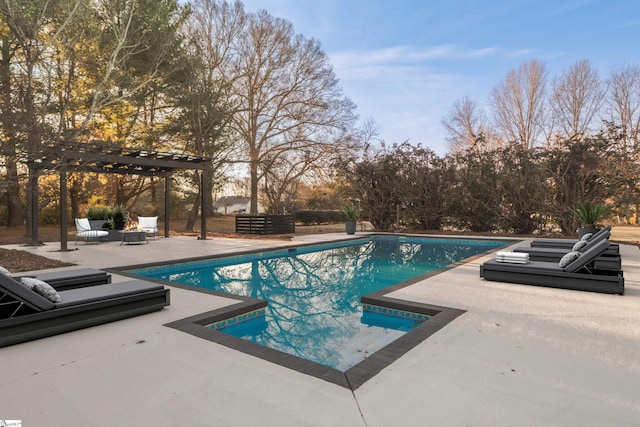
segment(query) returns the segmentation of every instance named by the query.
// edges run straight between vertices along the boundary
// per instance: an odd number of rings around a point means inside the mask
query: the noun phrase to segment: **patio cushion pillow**
[[[23,277],[20,282],[26,287],[46,298],[52,302],[57,303],[61,302],[61,298],[57,291],[53,287],[47,283],[41,280],[35,278],[27,277]]]
[[[588,241],[592,236],[594,234],[590,233],[585,233],[587,234],[584,234],[580,240],[584,241]]]
[[[5,268],[1,266],[0,267],[0,274],[3,274],[9,277],[13,277],[10,271]]]
[[[581,240],[573,244],[572,251],[579,251],[585,247],[588,243],[587,241]]]
[[[571,251],[566,254],[560,259],[559,264],[558,264],[560,268],[563,268],[567,266],[574,261],[580,256],[580,252],[575,251]]]

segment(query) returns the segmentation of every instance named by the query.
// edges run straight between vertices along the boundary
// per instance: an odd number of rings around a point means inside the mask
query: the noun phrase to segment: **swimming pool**
[[[367,238],[166,265],[128,270],[132,274],[145,276],[189,286],[267,301],[266,307],[209,324],[208,327],[236,337],[342,371],[346,371],[429,319],[429,315],[408,310],[361,303],[361,297],[419,277],[470,257],[506,245],[505,241],[458,239],[439,239],[408,236],[376,235]]]

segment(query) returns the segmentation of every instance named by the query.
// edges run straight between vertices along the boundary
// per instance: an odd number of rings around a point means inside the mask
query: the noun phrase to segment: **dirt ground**
[[[0,248],[0,265],[13,272],[29,271],[68,265],[63,263],[19,250]],[[217,237],[263,239],[289,239],[291,235],[274,235],[270,236],[240,235],[235,233],[235,219],[231,216],[207,218],[207,237]],[[612,241],[637,245],[640,244],[640,227],[631,225],[615,225],[612,230]],[[0,245],[15,244],[31,244],[31,239],[27,237],[25,227],[0,227]],[[294,235],[317,234],[344,231],[344,224],[327,224],[329,225],[297,226]],[[40,242],[60,242],[60,227],[56,226],[43,226],[38,228],[38,237]],[[170,222],[170,235],[189,235],[196,236],[200,235],[200,223],[196,224],[192,232],[185,230],[185,221],[174,220]],[[69,226],[68,231],[68,242],[75,242],[75,227]],[[531,237],[525,236],[506,235],[510,237]],[[446,234],[440,231],[434,231],[435,234]],[[483,235],[488,235],[501,236],[484,232]],[[432,233],[422,231],[419,233],[432,234]],[[162,233],[163,224],[159,224]]]

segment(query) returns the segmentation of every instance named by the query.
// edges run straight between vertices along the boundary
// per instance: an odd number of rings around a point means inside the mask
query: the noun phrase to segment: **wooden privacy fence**
[[[243,234],[278,234],[295,233],[295,223],[293,215],[236,215],[235,224],[236,233]]]

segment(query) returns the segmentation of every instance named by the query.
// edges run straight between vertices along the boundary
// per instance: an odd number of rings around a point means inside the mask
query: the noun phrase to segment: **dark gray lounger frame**
[[[560,249],[564,249],[569,252],[577,241],[576,240],[554,239],[538,239],[531,242],[531,247],[552,248]],[[603,254],[610,255],[620,255],[619,246],[617,243],[611,243],[609,249]]]
[[[531,247],[542,247],[551,248],[566,249],[568,252],[578,240],[556,239],[536,239],[531,242]],[[609,233],[610,236],[611,226],[607,226],[600,230],[591,237],[588,241],[598,240],[603,234]],[[603,254],[608,255],[619,255],[619,245],[611,242],[609,249]]]
[[[14,276],[18,280],[22,277],[34,277],[43,281],[49,284],[59,291],[67,289],[111,283],[111,275],[105,271],[89,268],[82,268],[80,269],[58,271],[26,276]]]
[[[558,262],[566,254],[572,250],[572,247],[561,248],[553,247],[518,247],[513,250],[514,252],[529,253],[529,261]],[[589,266],[596,269],[611,270],[621,270],[621,259],[619,253],[614,253],[610,247],[601,255],[596,258]],[[586,246],[579,252],[584,252],[600,241],[610,238],[610,230],[607,228],[601,230],[588,240]]]
[[[588,264],[592,262],[599,256],[606,251],[609,246],[608,239],[599,242],[585,252],[576,260],[564,268],[560,268],[557,263],[531,261],[527,264],[516,264],[500,263],[494,260],[488,261],[480,266],[480,276],[487,280],[530,285],[615,294],[624,294],[624,280],[622,271],[589,269]]]
[[[141,280],[82,287],[64,290],[59,292],[62,299],[61,303],[54,303],[25,287],[10,277],[0,274],[0,346],[2,347],[127,318],[160,310],[170,304],[169,289],[152,282]]]
[[[517,252],[528,253],[530,261],[554,262],[558,263],[563,256],[568,253],[571,249],[559,248],[531,247],[517,247],[512,251]],[[612,270],[621,270],[621,259],[619,255],[608,255],[605,251],[605,254],[596,258],[593,262],[593,266],[595,269]]]

